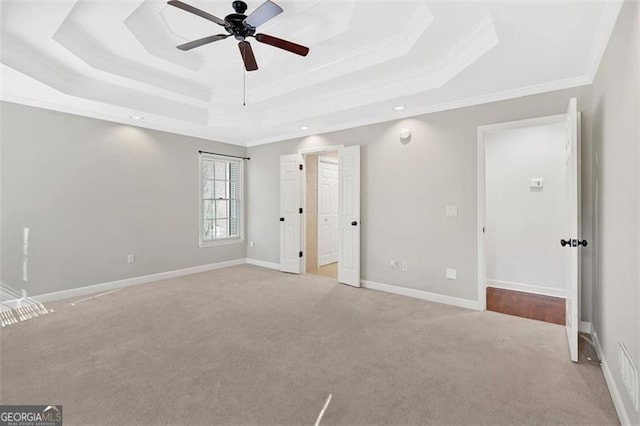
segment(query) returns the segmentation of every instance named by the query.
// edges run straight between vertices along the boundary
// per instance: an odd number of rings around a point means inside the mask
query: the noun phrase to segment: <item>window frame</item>
[[[232,244],[239,244],[245,242],[244,229],[244,160],[217,155],[202,153],[198,157],[198,175],[199,179],[198,188],[198,209],[199,227],[198,225],[199,234],[198,239],[200,248]],[[203,198],[204,181],[202,173],[203,169],[203,161],[206,160],[222,161],[226,163],[234,163],[238,164],[238,178],[237,187],[238,196],[236,199],[238,206],[238,236],[219,238],[208,240],[204,240],[204,196]]]

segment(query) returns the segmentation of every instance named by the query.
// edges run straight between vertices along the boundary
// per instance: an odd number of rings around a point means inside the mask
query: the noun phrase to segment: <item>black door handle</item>
[[[561,239],[560,243],[562,247],[567,247],[565,246],[574,247],[578,247],[580,246],[587,247],[588,243],[588,241],[587,240],[567,239],[568,240]]]
[[[285,218],[284,217],[280,217],[279,221],[280,220],[282,222],[286,221],[285,220]]]
[[[356,221],[352,221],[351,224],[353,226],[357,226],[358,224],[358,222]]]

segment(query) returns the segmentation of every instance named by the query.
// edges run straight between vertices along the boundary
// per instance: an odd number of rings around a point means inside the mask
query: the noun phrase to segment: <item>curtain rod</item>
[[[246,157],[230,155],[226,154],[217,153],[202,151],[198,151],[200,155],[201,154],[207,154],[220,156],[233,158],[237,158],[245,160],[250,160],[250,157]]]

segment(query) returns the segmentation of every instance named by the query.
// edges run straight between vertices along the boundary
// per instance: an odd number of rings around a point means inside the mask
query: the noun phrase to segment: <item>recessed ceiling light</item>
[[[144,118],[144,117],[137,115],[131,115],[129,116],[131,119],[138,120],[143,120]]]
[[[406,106],[402,105],[398,105],[393,107],[393,109],[396,111],[402,111],[406,109]]]
[[[308,130],[311,128],[307,126],[301,126],[300,129],[303,130]]]

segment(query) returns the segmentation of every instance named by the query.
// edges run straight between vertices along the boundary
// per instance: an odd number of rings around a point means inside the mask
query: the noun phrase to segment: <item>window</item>
[[[209,155],[201,154],[200,159],[200,227],[200,241],[201,245],[223,241],[240,241],[242,237],[242,175],[243,165],[241,160],[230,159]]]

